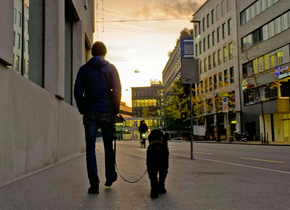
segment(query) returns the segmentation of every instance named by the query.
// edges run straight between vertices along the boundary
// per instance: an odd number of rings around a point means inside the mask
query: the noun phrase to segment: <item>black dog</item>
[[[147,169],[149,177],[151,184],[151,195],[150,193],[151,198],[157,198],[159,194],[163,194],[166,193],[165,185],[165,181],[168,171],[169,164],[168,163],[169,156],[169,152],[167,143],[169,135],[167,134],[163,135],[163,133],[159,130],[152,130],[148,138],[149,142],[149,145],[147,149]],[[158,179],[158,171],[159,173],[159,182]]]

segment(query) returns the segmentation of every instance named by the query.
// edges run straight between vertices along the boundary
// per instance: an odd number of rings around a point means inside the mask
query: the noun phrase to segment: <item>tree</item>
[[[190,108],[189,89],[188,85],[185,85],[181,83],[181,79],[176,80],[170,90],[170,96],[167,97],[165,103],[166,105],[164,109],[164,114],[165,126],[168,130],[169,129],[171,128],[170,123],[172,120],[178,120],[179,124],[183,127],[187,125],[185,122],[189,120],[190,116]]]

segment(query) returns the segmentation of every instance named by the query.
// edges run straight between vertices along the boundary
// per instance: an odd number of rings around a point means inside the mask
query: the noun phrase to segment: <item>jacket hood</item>
[[[93,57],[89,60],[87,64],[88,64],[88,66],[94,69],[100,69],[107,65],[108,64],[110,63],[103,58],[104,57],[99,56],[95,56]]]

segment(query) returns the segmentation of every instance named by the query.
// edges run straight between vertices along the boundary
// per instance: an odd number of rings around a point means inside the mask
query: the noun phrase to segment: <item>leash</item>
[[[114,149],[113,147],[114,151],[115,165],[117,171],[119,175],[125,182],[132,183],[136,183],[142,179],[145,175],[147,172],[147,168],[141,177],[136,180],[132,181],[125,179],[121,174],[118,168],[116,158],[116,143],[117,139],[116,130],[116,121],[117,121],[115,118],[114,129]],[[116,117],[124,121],[123,117],[119,114],[120,115]]]

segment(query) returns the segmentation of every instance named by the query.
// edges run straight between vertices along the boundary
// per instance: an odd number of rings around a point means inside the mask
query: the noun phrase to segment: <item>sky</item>
[[[190,23],[193,13],[207,0],[127,0],[96,0],[97,5],[95,17],[96,21],[94,37],[94,41],[101,41],[105,43],[108,52],[106,58],[109,62],[115,65],[119,72],[122,88],[122,99],[127,105],[131,107],[131,87],[135,87],[150,86],[150,79],[162,81],[162,72],[168,60],[168,52],[173,50],[180,35],[180,32],[185,28],[192,29],[193,25]],[[146,21],[135,21],[138,20],[151,20],[154,19],[170,19],[172,20]],[[138,70],[140,73],[134,73],[134,70]],[[125,21],[132,20],[131,22]]]

